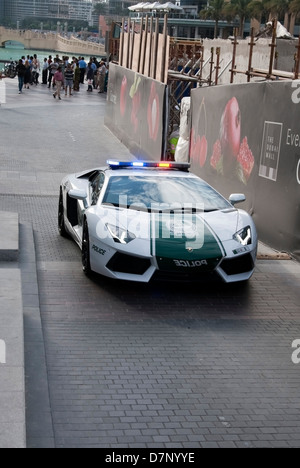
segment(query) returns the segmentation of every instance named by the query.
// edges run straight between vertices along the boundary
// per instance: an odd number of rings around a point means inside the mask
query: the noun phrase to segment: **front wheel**
[[[89,233],[87,221],[85,218],[84,223],[83,229],[82,246],[82,264],[83,272],[88,276],[90,276],[92,272],[90,262],[90,250]]]

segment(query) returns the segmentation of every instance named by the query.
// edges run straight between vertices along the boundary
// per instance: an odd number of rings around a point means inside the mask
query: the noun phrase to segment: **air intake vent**
[[[150,260],[119,253],[116,253],[112,258],[107,265],[107,268],[114,272],[125,273],[129,274],[142,275],[148,270],[151,265]]]

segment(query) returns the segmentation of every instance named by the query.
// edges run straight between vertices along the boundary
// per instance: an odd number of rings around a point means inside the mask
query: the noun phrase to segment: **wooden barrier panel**
[[[110,66],[107,105],[105,123],[110,130],[128,147],[133,154],[142,159],[161,160],[165,154],[166,135],[165,112],[166,86],[158,81],[151,79],[120,66],[111,63]]]
[[[167,34],[167,18],[165,20],[163,33],[159,33],[159,22],[157,17],[154,25],[153,16],[149,20],[148,15],[139,27],[129,21],[125,32],[125,22],[123,19],[122,32],[120,38],[120,45],[119,64],[133,71],[166,84],[168,79],[169,52],[170,46],[170,38]]]
[[[227,198],[232,192],[245,193],[247,200],[245,208],[253,215],[261,240],[275,249],[292,253],[296,257],[300,259],[300,137],[298,121],[300,101],[300,81],[295,81],[277,82],[251,83],[193,90],[192,95],[190,157],[193,171],[214,186]]]

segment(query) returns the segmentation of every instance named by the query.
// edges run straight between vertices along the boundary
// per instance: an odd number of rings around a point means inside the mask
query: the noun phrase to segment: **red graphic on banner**
[[[238,102],[234,96],[227,104],[221,119],[220,139],[222,152],[225,161],[231,164],[237,156],[239,152],[241,137],[241,115]]]
[[[198,163],[202,168],[204,166],[206,161],[208,148],[207,138],[203,135],[201,138],[198,134],[197,138],[196,138],[194,129],[192,129],[191,134],[191,157],[194,163]]]
[[[149,135],[150,139],[156,141],[158,136],[159,125],[160,111],[159,98],[156,89],[155,83],[153,82],[151,86],[151,90],[148,103],[147,117],[148,123]]]
[[[210,166],[220,174],[226,176],[233,175],[246,185],[251,175],[255,161],[253,154],[248,144],[248,139],[246,136],[241,143],[241,113],[237,99],[234,96],[227,104],[221,118],[220,133],[220,137],[215,143],[213,147],[213,153],[210,160]]]
[[[245,137],[241,144],[239,154],[238,153],[237,159],[239,163],[243,169],[243,173],[247,181],[249,179],[253,169],[255,161],[253,154],[249,147],[247,137]]]

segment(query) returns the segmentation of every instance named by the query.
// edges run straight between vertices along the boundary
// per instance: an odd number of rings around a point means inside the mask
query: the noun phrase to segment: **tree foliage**
[[[211,19],[216,22],[215,31],[215,37],[217,37],[218,29],[218,24],[220,20],[225,19],[232,21],[238,18],[239,22],[239,35],[243,38],[245,24],[246,20],[255,19],[259,21],[268,20],[270,15],[279,19],[279,20],[283,20],[286,14],[296,14],[296,16],[300,16],[300,0],[229,0],[228,2],[224,0],[212,0],[207,8],[206,8],[200,12],[200,16],[205,19]]]

